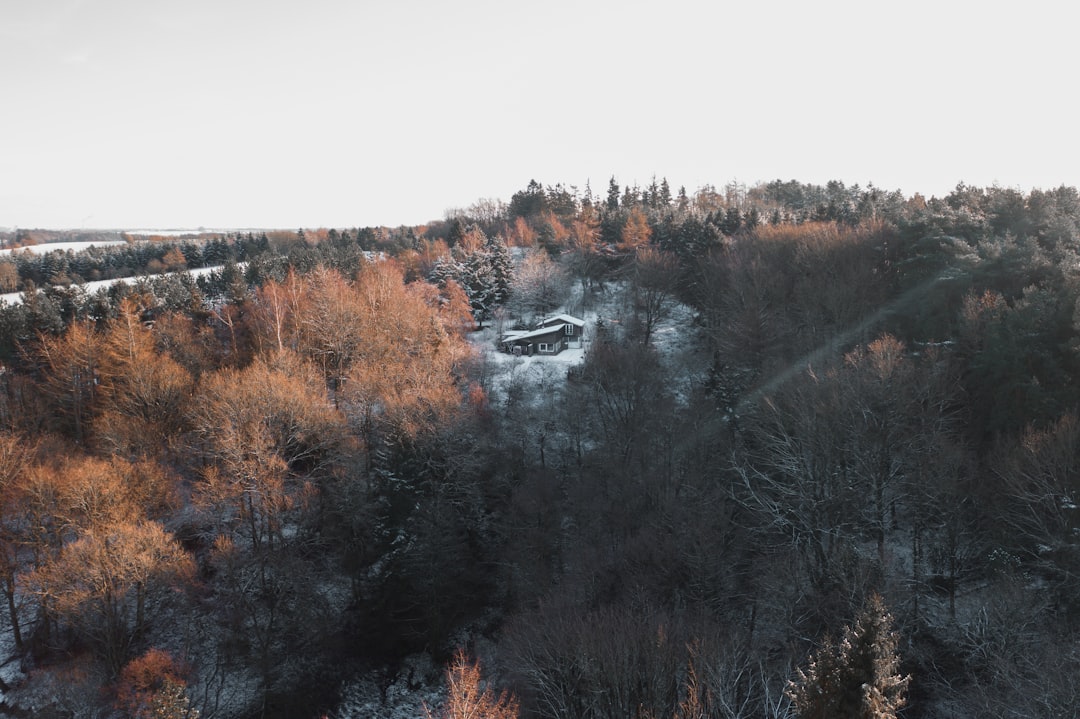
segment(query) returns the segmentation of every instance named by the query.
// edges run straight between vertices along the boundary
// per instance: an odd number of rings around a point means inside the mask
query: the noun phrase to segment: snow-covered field
[[[105,288],[117,283],[134,284],[143,279],[150,279],[175,273],[165,273],[161,275],[145,275],[88,282],[78,286],[88,295],[96,292],[100,289]],[[9,305],[21,304],[23,300],[23,292],[0,294],[0,301]],[[222,269],[223,265],[182,271],[196,277],[203,276]],[[243,267],[244,263],[238,263],[238,267]]]
[[[214,234],[243,233],[250,232],[261,232],[264,230],[244,229],[214,229],[201,228],[197,229],[139,229],[125,230],[124,233],[131,236],[136,236],[143,237],[147,236],[164,237],[173,237],[196,236]]]
[[[15,252],[27,252],[37,255],[41,255],[56,251],[69,251],[78,252],[93,247],[102,247],[128,244],[122,240],[104,240],[106,241],[82,242],[63,242],[36,244],[18,248],[10,249],[0,249],[0,256],[9,255]]]

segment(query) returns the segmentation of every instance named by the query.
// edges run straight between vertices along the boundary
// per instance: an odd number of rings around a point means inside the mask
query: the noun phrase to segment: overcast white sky
[[[958,182],[1021,188],[1080,185],[1076,91],[1080,49],[1069,3],[924,0],[885,4],[858,0],[697,0],[27,0],[0,0],[0,226],[64,228],[313,227],[419,224],[485,197],[507,199],[532,179],[605,191],[610,175],[623,184],[667,177],[673,188],[779,179],[823,183],[831,179],[928,195],[948,193]]]

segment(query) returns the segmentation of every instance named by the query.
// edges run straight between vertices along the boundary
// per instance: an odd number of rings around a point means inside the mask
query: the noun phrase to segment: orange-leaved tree
[[[119,315],[111,321],[103,339],[99,362],[101,415],[94,420],[95,437],[100,448],[118,454],[142,456],[156,455],[170,442],[175,440],[182,426],[186,405],[191,396],[193,382],[190,373],[168,355],[157,350],[152,328],[142,321],[140,308],[128,298],[121,303]]]
[[[268,280],[256,293],[256,297],[252,311],[252,321],[255,343],[262,354],[268,356],[275,351],[300,350],[300,333],[301,323],[308,310],[308,284],[298,276],[291,267],[284,281]]]
[[[470,660],[460,648],[455,654],[452,662],[446,671],[448,697],[440,710],[434,715],[425,707],[426,719],[517,719],[519,712],[519,704],[514,696],[504,691],[496,695],[490,686],[482,679],[479,662]]]
[[[116,688],[116,706],[134,719],[197,719],[199,712],[191,707],[186,691],[185,668],[166,651],[156,648],[151,649],[127,663],[121,672]]]
[[[96,406],[98,392],[101,339],[90,321],[74,322],[61,336],[41,333],[30,355],[40,369],[42,377],[41,389],[51,413],[52,422],[57,429],[69,435],[78,443],[82,443],[89,432],[89,423]]]
[[[275,542],[281,529],[282,513],[294,504],[289,479],[319,474],[334,463],[345,439],[343,419],[329,404],[323,380],[317,376],[317,370],[287,349],[266,360],[259,358],[245,369],[226,369],[204,376],[192,408],[190,420],[206,462],[203,472],[205,482],[198,488],[197,497],[207,507],[233,506],[240,523],[230,529],[246,532],[253,546]]]
[[[458,371],[472,355],[468,345],[458,334],[449,332],[438,308],[431,301],[430,287],[420,283],[404,284],[401,270],[387,261],[364,267],[354,286],[362,307],[360,333],[362,339],[347,379],[343,408],[360,430],[370,452],[373,446],[383,442],[393,445],[406,443],[445,424],[462,403],[463,395],[457,384]]]
[[[647,246],[651,238],[652,232],[648,223],[648,219],[643,210],[635,206],[629,212],[620,234],[619,250],[626,252],[632,252]]]
[[[156,588],[190,579],[194,571],[193,562],[170,534],[157,522],[123,522],[94,528],[64,547],[59,554],[32,574],[30,582],[40,600],[55,616],[68,624],[95,649],[111,671],[118,671],[126,662],[134,643],[149,626],[148,614],[149,598]]]

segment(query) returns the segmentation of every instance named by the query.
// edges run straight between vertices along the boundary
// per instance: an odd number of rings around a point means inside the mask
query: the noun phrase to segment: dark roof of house
[[[581,319],[565,314],[561,314],[541,320],[536,329],[524,331],[509,331],[504,333],[501,339],[502,342],[508,342],[531,339],[562,331],[564,325],[571,324],[580,328],[585,326],[585,321]]]

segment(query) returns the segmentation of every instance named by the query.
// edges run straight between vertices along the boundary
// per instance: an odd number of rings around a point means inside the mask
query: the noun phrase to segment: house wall
[[[564,349],[564,343],[561,337],[554,338],[538,338],[542,341],[537,342],[538,352],[544,354],[557,354]],[[546,345],[547,349],[545,350],[540,349],[541,344]]]
[[[557,327],[562,334],[563,348],[581,348],[583,339],[584,327],[580,327],[572,323],[568,323],[563,320],[552,319],[544,322],[542,326],[546,326]],[[573,334],[569,335],[565,333],[566,324],[573,328]]]
[[[558,354],[564,348],[563,343],[562,328],[560,327],[558,331],[535,337],[531,339],[537,348],[537,353],[548,354]],[[547,352],[540,352],[540,344],[546,344],[548,348]]]
[[[522,346],[522,354],[526,354],[525,347],[532,345],[532,354],[557,354],[565,348],[566,344],[562,335],[560,327],[560,331],[555,331],[541,335],[531,337],[525,340],[516,341],[516,340],[506,343],[512,353],[514,346]],[[548,345],[548,349],[545,352],[540,350],[540,344]]]
[[[581,348],[583,339],[583,328],[573,326],[574,334],[572,335],[564,335],[564,341],[566,342],[566,346],[570,348]]]

